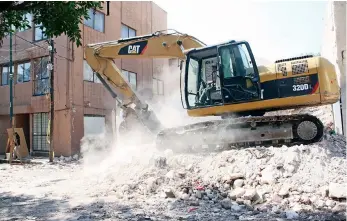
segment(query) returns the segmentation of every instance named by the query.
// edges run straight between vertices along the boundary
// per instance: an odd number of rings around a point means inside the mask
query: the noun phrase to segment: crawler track
[[[231,147],[246,148],[256,146],[274,146],[308,144],[318,142],[322,139],[324,126],[320,120],[314,116],[306,114],[300,115],[289,115],[273,116],[251,117],[247,117],[210,121],[203,122],[180,127],[165,129],[158,134],[156,144],[158,149],[165,149],[170,148],[177,152],[187,152],[203,150],[203,146],[208,146],[208,151],[215,148],[224,150]]]

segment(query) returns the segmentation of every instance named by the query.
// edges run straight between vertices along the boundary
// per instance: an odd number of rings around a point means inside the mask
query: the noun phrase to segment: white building
[[[333,105],[333,111],[335,130],[337,133],[346,135],[346,129],[347,131],[346,122],[346,7],[347,3],[343,1],[332,1],[328,3],[327,12],[325,19],[325,26],[324,30],[323,43],[321,53],[322,56],[330,60],[335,66],[338,77],[338,81],[341,88],[341,97],[340,101]]]

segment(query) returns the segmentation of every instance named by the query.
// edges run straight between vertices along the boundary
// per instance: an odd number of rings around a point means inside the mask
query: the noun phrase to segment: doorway
[[[28,152],[30,153],[30,145],[31,147],[30,140],[30,136],[29,138],[30,130],[30,115],[28,114],[19,114],[15,115],[15,127],[18,128],[22,128],[24,133],[26,143],[27,143]]]

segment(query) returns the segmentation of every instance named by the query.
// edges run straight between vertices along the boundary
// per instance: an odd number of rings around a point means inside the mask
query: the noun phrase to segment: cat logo
[[[128,49],[128,53],[131,54],[139,54],[140,45],[129,45]]]
[[[139,55],[143,55],[143,54],[147,47],[148,42],[146,41],[142,41],[134,43],[133,43],[129,45],[126,45],[121,48],[118,53],[120,55],[130,56]]]

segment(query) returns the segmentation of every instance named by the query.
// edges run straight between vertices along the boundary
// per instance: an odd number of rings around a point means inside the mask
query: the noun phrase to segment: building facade
[[[339,85],[341,89],[341,98],[339,102],[333,104],[333,108],[334,126],[335,130],[338,134],[342,134],[346,136],[347,125],[346,122],[346,79],[346,12],[347,2],[342,2],[335,1],[333,2],[329,2],[327,5],[323,38],[323,43],[321,52],[322,56],[328,59],[334,64],[336,69],[338,80]]]
[[[85,135],[102,132],[104,128],[110,128],[112,117],[112,110],[116,107],[116,103],[91,70],[84,58],[84,47],[76,47],[66,36],[62,35],[54,39],[56,51],[54,59],[54,99],[55,111],[53,141],[56,156],[69,156],[79,152],[80,148],[80,141]],[[50,59],[47,38],[37,24],[31,24],[32,28],[25,30],[18,30],[12,38],[12,53],[14,80],[13,98],[14,104],[15,127],[23,129],[29,150],[33,154],[44,154],[49,152],[49,144],[47,140],[47,132],[49,128],[50,80],[50,73],[47,69],[47,65]],[[103,11],[89,12],[91,18],[80,25],[83,45],[94,43],[147,34],[160,30],[167,29],[167,13],[153,2],[147,1],[129,2],[111,1],[109,7],[109,15],[106,15],[106,4]],[[151,88],[155,96],[159,97],[164,95],[164,84],[160,74],[168,63],[168,59],[145,59],[141,60],[127,59],[114,60],[117,65],[131,84],[138,90],[146,88]],[[9,112],[10,93],[9,84],[9,63],[10,45],[9,36],[3,40],[0,50],[0,154],[4,154],[8,137],[6,129],[11,127]]]

